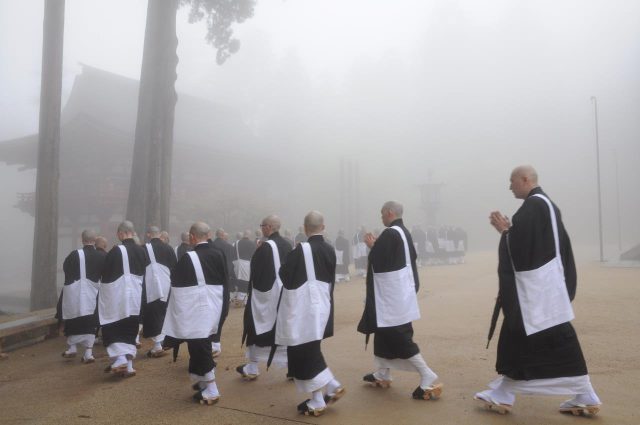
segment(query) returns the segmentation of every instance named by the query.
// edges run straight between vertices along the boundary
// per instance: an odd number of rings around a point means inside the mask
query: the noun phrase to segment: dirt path
[[[478,408],[471,397],[494,377],[495,341],[485,350],[487,329],[496,291],[496,257],[492,252],[470,255],[467,264],[458,266],[421,268],[422,288],[419,295],[422,319],[415,323],[415,337],[427,362],[445,384],[444,396],[437,402],[414,401],[409,396],[418,383],[415,374],[395,372],[393,386],[386,390],[370,388],[362,384],[361,377],[373,369],[372,346],[364,352],[364,337],[354,331],[362,311],[364,288],[362,278],[337,286],[335,336],[323,342],[323,351],[330,368],[347,389],[347,395],[321,418],[309,418],[296,414],[295,406],[305,398],[285,379],[283,369],[261,370],[262,374],[256,382],[242,382],[234,369],[245,360],[240,345],[242,310],[232,308],[223,333],[223,352],[219,360],[217,375],[222,398],[218,405],[211,407],[199,406],[192,402],[187,373],[187,354],[184,346],[176,364],[168,357],[150,360],[140,355],[134,364],[139,376],[125,380],[115,379],[101,371],[108,363],[103,347],[96,347],[97,364],[83,365],[77,360],[64,360],[59,355],[65,349],[64,338],[58,338],[11,353],[8,359],[0,361],[0,424],[96,424],[100,423],[191,424],[203,423],[230,424],[328,423],[335,424],[566,424],[584,422],[615,425],[640,424],[640,394],[637,390],[640,376],[640,269],[605,268],[595,263],[580,264],[578,293],[574,306],[577,318],[574,322],[584,351],[593,384],[605,404],[601,413],[594,421],[558,414],[557,405],[566,397],[543,397],[519,396],[513,413],[503,417]],[[146,341],[139,353],[144,353],[150,344]]]

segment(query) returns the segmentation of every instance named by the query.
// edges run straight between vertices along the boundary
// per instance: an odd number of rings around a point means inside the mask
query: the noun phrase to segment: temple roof
[[[79,126],[81,122],[112,135],[125,145],[133,145],[137,114],[139,81],[86,65],[82,65],[82,73],[76,76],[69,98],[62,111],[61,124],[61,151],[76,150],[76,146],[65,146],[71,144],[86,143],[91,141],[69,138],[66,130],[68,126]],[[241,116],[233,110],[197,97],[179,93],[175,111],[174,136],[174,145],[176,154],[181,150],[180,145],[190,145],[205,148],[207,152],[226,152],[230,154],[251,155],[251,146],[255,146],[255,138],[242,120]],[[10,165],[19,164],[25,169],[36,168],[38,133],[0,142],[0,160]],[[112,147],[106,145],[105,149],[112,152]],[[93,150],[98,146],[90,142]]]
[[[255,223],[257,218],[241,216],[249,212],[254,212],[268,205],[267,198],[274,200],[281,196],[277,189],[287,182],[292,172],[291,167],[284,167],[277,158],[278,152],[273,152],[269,160],[253,149],[258,144],[239,114],[228,108],[191,96],[179,94],[175,112],[174,140],[172,178],[172,217],[176,220],[207,216],[240,226],[243,222]],[[84,65],[82,74],[76,77],[70,96],[63,110],[61,121],[59,202],[61,223],[79,221],[86,223],[94,221],[101,222],[124,215],[131,171],[138,98],[138,81]],[[0,161],[11,165],[19,164],[23,170],[37,168],[38,133],[0,142]],[[34,214],[33,193],[19,193],[17,207],[26,213]]]

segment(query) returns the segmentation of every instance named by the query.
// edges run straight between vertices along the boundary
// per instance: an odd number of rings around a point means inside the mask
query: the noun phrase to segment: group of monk
[[[248,281],[242,340],[246,347],[247,362],[235,369],[244,380],[253,381],[260,376],[260,363],[284,367],[299,392],[310,394],[296,409],[303,415],[320,416],[347,392],[328,367],[321,350],[321,341],[333,335],[334,302],[333,295],[336,278],[336,249],[324,240],[324,215],[312,210],[304,218],[305,240],[293,245],[280,235],[281,220],[275,214],[264,217],[260,226],[263,239],[248,259],[233,258],[211,240],[211,230],[205,222],[193,223],[184,242],[191,247],[178,258],[174,249],[160,239],[160,229],[152,226],[147,231],[148,244],[141,246],[134,241],[134,224],[124,220],[116,231],[121,244],[104,253],[95,248],[97,235],[89,229],[82,233],[83,248],[71,252],[64,262],[65,281],[58,308],[58,317],[63,321],[68,347],[62,356],[75,358],[79,346],[85,347],[82,362],[94,362],[92,350],[99,327],[111,363],[105,371],[124,378],[136,375],[133,365],[141,325],[144,337],[154,341],[148,357],[160,357],[186,343],[189,354],[189,371],[195,401],[210,406],[221,398],[216,382],[216,356],[221,355],[220,335],[230,305],[229,279],[241,273]],[[591,416],[599,412],[601,402],[592,387],[578,339],[570,322],[574,317],[571,305],[576,289],[576,271],[571,245],[558,209],[538,185],[538,175],[532,166],[519,166],[510,173],[510,191],[524,202],[511,220],[496,210],[490,214],[490,223],[500,234],[498,275],[499,290],[490,333],[490,339],[501,310],[504,316],[498,344],[496,370],[500,376],[473,397],[485,408],[502,414],[511,411],[517,394],[569,394],[574,397],[560,405],[560,412]],[[409,230],[404,226],[402,203],[388,200],[379,210],[385,229],[376,237],[368,232],[361,237],[368,250],[366,269],[366,301],[357,330],[368,338],[373,334],[374,370],[363,377],[363,382],[386,389],[393,383],[392,370],[414,371],[420,380],[411,397],[420,400],[438,400],[444,387],[425,361],[413,339],[413,322],[421,318],[416,294],[420,288],[416,250]]]

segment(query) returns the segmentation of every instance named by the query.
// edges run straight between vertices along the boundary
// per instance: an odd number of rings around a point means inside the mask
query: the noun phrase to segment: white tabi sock
[[[123,365],[126,364],[127,364],[127,360],[125,356],[117,356],[115,360],[112,364],[112,368],[118,367]]]
[[[570,402],[577,404],[583,404],[588,406],[593,405],[598,405],[602,404],[600,400],[595,391],[591,390],[589,393],[577,394]]]
[[[426,389],[432,385],[438,377],[427,365],[423,358],[421,354],[417,354],[407,360],[416,368],[419,373],[421,377],[420,386],[422,389]]]
[[[92,352],[92,348],[86,348],[85,352],[83,356],[83,357],[85,360],[90,358],[93,357]]]
[[[132,372],[134,371],[133,366],[133,362],[130,358],[128,361],[127,359],[127,370],[128,372]]]
[[[310,408],[315,409],[322,408],[326,406],[323,395],[321,390],[317,390],[317,391],[312,392],[312,396],[310,400],[306,403]]]
[[[202,393],[203,397],[208,398],[216,397],[220,396],[220,394],[217,386],[215,381],[210,381],[210,382],[203,383],[207,386],[202,391]]]
[[[341,385],[339,381],[337,381],[334,377],[326,386],[326,391],[328,395],[334,395],[337,389],[341,387]]]
[[[221,343],[219,342],[212,342],[211,344],[212,348],[212,352],[221,352]]]
[[[515,402],[515,394],[503,390],[499,388],[495,389],[491,389],[476,393],[476,397],[484,400],[499,404],[504,404],[508,405],[513,406]]]
[[[156,352],[161,351],[163,350],[162,346],[162,342],[154,342],[154,345],[152,351]]]
[[[76,344],[71,344],[73,345],[68,345],[68,348],[66,352],[70,354],[73,353],[77,353],[77,348]]]
[[[246,364],[244,368],[244,372],[247,374],[254,375],[259,375],[259,370],[258,363],[256,362],[250,361],[250,362]]]
[[[376,379],[381,380],[390,381],[392,380],[392,376],[389,368],[381,368],[373,374]]]

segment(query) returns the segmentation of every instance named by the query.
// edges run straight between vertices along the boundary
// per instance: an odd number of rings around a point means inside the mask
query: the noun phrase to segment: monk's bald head
[[[209,225],[203,222],[195,222],[191,227],[189,232],[192,244],[192,245],[196,245],[198,243],[207,241],[209,237],[211,231]]]
[[[81,235],[83,245],[91,245],[95,244],[97,236],[97,233],[92,229],[84,229]]]
[[[535,169],[529,165],[522,165],[513,169],[510,179],[510,189],[516,198],[521,199],[526,199],[531,190],[538,187],[538,175]]]
[[[525,178],[537,185],[538,181],[538,175],[535,169],[530,165],[522,165],[513,169],[512,176],[517,176],[521,178]]]
[[[310,236],[316,234],[322,233],[325,227],[324,224],[324,218],[322,214],[318,211],[313,210],[309,212],[304,219],[304,225],[305,235]]]

